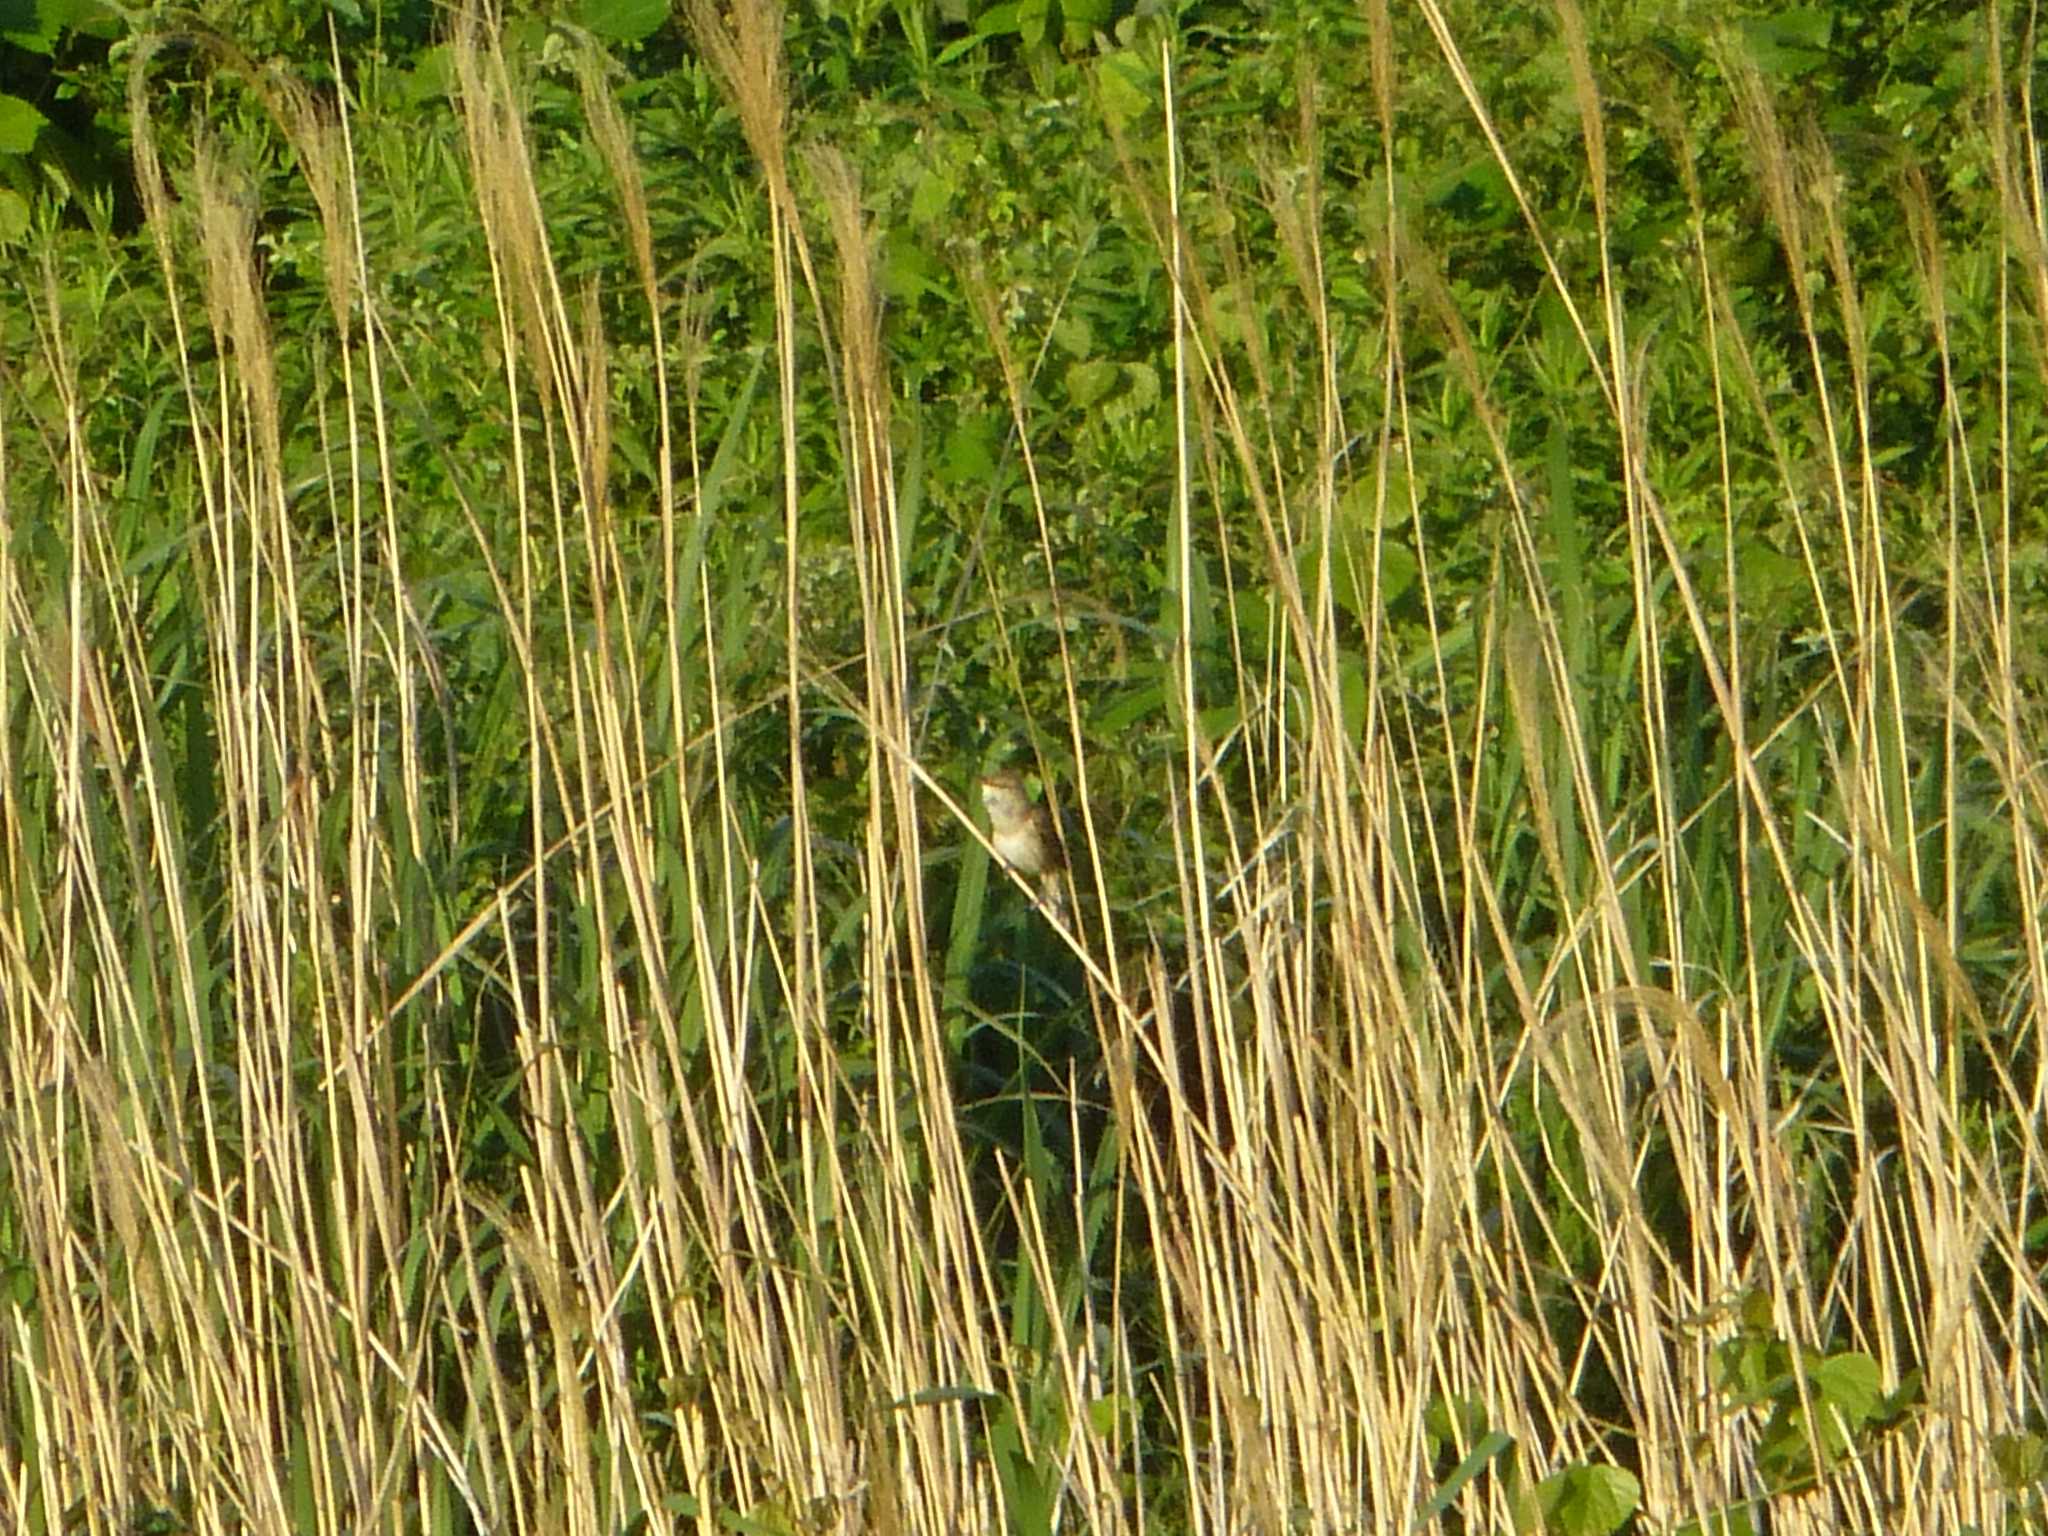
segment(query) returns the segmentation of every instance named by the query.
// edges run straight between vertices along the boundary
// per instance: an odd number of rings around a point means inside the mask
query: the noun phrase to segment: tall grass
[[[619,424],[603,296],[563,275],[514,70],[468,13],[448,45],[496,372],[469,381],[490,450],[419,414],[403,332],[382,312],[357,125],[249,60],[231,60],[308,177],[328,264],[323,326],[280,334],[253,261],[256,209],[232,145],[198,135],[184,164],[159,161],[147,49],[136,65],[137,160],[178,362],[175,390],[111,480],[54,263],[32,295],[41,347],[0,419],[5,1201],[4,1505],[11,1530],[1237,1530],[1574,1529],[1572,1500],[1639,1488],[1642,1527],[1949,1532],[2039,1517],[2000,1460],[2042,1412],[2039,1254],[2042,722],[2013,564],[2017,460],[1999,390],[2035,390],[2047,237],[2031,123],[1989,93],[2008,217],[1990,385],[1947,390],[1938,571],[1901,571],[1838,175],[1728,56],[1808,358],[1788,399],[1739,318],[1694,189],[1694,334],[1640,335],[1610,262],[1606,121],[1576,8],[1561,6],[1603,254],[1570,271],[1434,0],[1421,10],[1507,177],[1602,412],[1522,464],[1494,359],[1389,188],[1371,259],[1386,320],[1373,398],[1340,365],[1314,91],[1259,177],[1278,261],[1255,280],[1292,357],[1219,314],[1175,119],[1125,169],[1173,290],[1173,495],[1157,510],[1173,607],[1160,844],[1177,911],[1142,924],[1118,901],[1100,804],[1113,746],[1092,740],[1067,591],[1052,586],[1080,898],[1058,922],[1003,889],[952,768],[924,757],[915,701],[938,663],[911,580],[914,497],[858,170],[829,146],[793,159],[776,11],[747,0],[691,19],[760,167],[772,259],[773,495],[742,495],[752,383],[731,420],[705,418],[706,317],[656,257],[641,168],[594,59],[581,80],[652,346],[659,420]],[[999,906],[1077,972],[1091,1048],[1039,1071],[1004,1137],[960,1063],[995,1031],[962,978]],[[1481,583],[1460,587],[1423,472],[1410,359],[1438,348],[1498,475]],[[1032,491],[1045,570],[1058,571],[1022,342],[970,273]],[[278,356],[316,349],[323,458],[309,492],[285,448]],[[1911,183],[1902,202],[1938,355],[1957,380],[1941,219]],[[811,733],[825,715],[858,725],[858,827],[820,820]],[[1748,462],[1770,464],[1797,566],[1759,583]],[[1683,533],[1663,470],[1703,447],[1719,536]],[[823,544],[849,559],[858,648],[820,652],[847,615],[818,612]],[[656,502],[621,505],[614,471],[623,426],[654,445]],[[1384,0],[1373,0],[1375,109],[1392,144],[1401,97]],[[1246,603],[1207,613],[1197,562],[1243,547]],[[1610,650],[1583,573],[1623,559],[1629,610]],[[1711,401],[1712,443],[1660,442],[1660,395]],[[1612,531],[1575,489],[1592,453],[1622,490]],[[456,632],[428,611],[441,581],[466,583],[482,617]],[[1223,684],[1196,649],[1208,623],[1231,630]],[[835,418],[798,419],[821,359]],[[830,469],[843,532],[806,520]],[[950,910],[925,871],[959,851]]]

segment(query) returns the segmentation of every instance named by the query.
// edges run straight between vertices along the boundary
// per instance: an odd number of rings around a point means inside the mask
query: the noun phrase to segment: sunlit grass
[[[578,78],[630,267],[609,291],[564,276],[517,72],[473,21],[450,35],[457,124],[495,333],[474,342],[469,421],[428,420],[432,341],[384,313],[355,124],[252,66],[253,98],[296,153],[321,218],[325,305],[304,336],[279,329],[259,269],[253,186],[231,143],[137,144],[177,381],[124,468],[93,461],[95,388],[74,363],[77,295],[41,286],[29,405],[0,408],[4,1084],[8,1526],[121,1530],[1208,1530],[1597,1529],[1601,1499],[1648,1529],[1868,1530],[2021,1529],[2041,1361],[2038,1269],[2041,723],[2013,566],[2012,441],[1995,393],[1951,391],[1938,505],[1899,509],[1873,422],[1873,348],[1833,167],[1730,54],[1738,111],[1808,353],[1788,390],[1743,322],[1695,186],[1687,293],[1639,323],[1622,273],[1560,252],[1444,16],[1422,12],[1513,188],[1585,409],[1546,402],[1464,302],[1383,167],[1368,369],[1344,361],[1314,99],[1251,168],[1260,201],[1219,241],[1187,213],[1200,182],[1169,92],[1160,134],[1124,145],[1125,192],[1174,294],[1162,410],[1157,705],[1120,740],[1100,735],[1089,594],[1061,585],[1060,460],[1043,447],[1032,356],[984,270],[961,272],[1028,486],[1034,536],[979,571],[989,609],[1050,626],[1055,712],[989,697],[990,754],[1028,745],[1067,812],[1076,897],[1055,923],[995,867],[970,816],[975,772],[924,750],[950,622],[913,579],[933,517],[908,439],[858,165],[828,146],[793,155],[777,13],[747,0],[691,22],[762,172],[772,333],[715,340],[696,289],[665,278],[629,133],[593,57]],[[1954,361],[1942,214],[1908,183],[1903,221],[1924,284],[1918,326],[1952,374],[2034,392],[2032,356]],[[1606,126],[1581,21],[1561,8],[1602,254],[1610,248]],[[1432,481],[1452,419],[1496,486],[1480,530],[1446,530]],[[2006,168],[2010,332],[2045,275],[2035,181]],[[618,420],[608,305],[641,304],[657,419]],[[720,344],[758,357],[731,420],[708,415],[700,379]],[[1142,764],[1160,814],[1137,850],[1111,792]],[[1940,525],[1938,569],[1899,568],[1904,512]],[[1662,440],[1672,396],[1705,403],[1711,443]],[[288,388],[293,350],[318,357],[316,433]],[[1402,88],[1385,53],[1371,109],[1394,144]],[[2035,161],[2030,123],[1993,117],[2014,164]],[[622,496],[629,451],[653,465],[651,500]]]

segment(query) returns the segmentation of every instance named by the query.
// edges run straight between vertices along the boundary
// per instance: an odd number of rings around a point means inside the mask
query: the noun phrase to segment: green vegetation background
[[[733,1370],[715,1312],[685,1369],[667,1351],[681,1305],[644,1277],[579,1301],[522,1294],[510,1273],[554,1241],[532,1182],[634,1189],[662,1134],[656,1106],[626,1107],[613,998],[675,1003],[674,1087],[707,1096],[743,1088],[774,1216],[694,1233],[698,1266],[661,1284],[723,1295],[734,1243],[768,1289],[836,1273],[813,1246],[850,1240],[806,1225],[823,1137],[875,1151],[806,1095],[822,1079],[849,1107],[893,1082],[868,932],[895,923],[872,864],[878,720],[900,710],[909,754],[961,807],[1006,762],[1069,798],[1085,773],[1083,941],[1098,965],[1157,955],[1155,1015],[1262,962],[1217,935],[1202,891],[1242,878],[1319,814],[1292,776],[1297,741],[1403,743],[1389,967],[1518,1038],[1517,977],[1546,978],[1605,899],[1643,957],[1691,934],[1688,975],[1637,981],[1742,1013],[1798,1197],[1801,1250],[1777,1259],[1819,1299],[1789,1315],[1711,1285],[1709,1419],[1743,1426],[1751,1460],[1710,1505],[1652,1510],[1636,1387],[1590,1344],[1614,1251],[1585,1126],[1495,1044],[1502,1176],[1477,1222],[1542,1228],[1529,1324],[1579,1363],[1530,1417],[1471,1381],[1420,1383],[1414,1498],[1396,1508],[1355,1488],[1354,1528],[1761,1529],[1763,1506],[1879,1471],[1900,1424],[1952,1413],[2006,1529],[2041,1530],[2038,771],[2010,746],[2039,718],[2042,419],[2032,73],[2047,49],[2026,10],[1897,1],[1588,5],[1589,54],[1605,124],[1596,167],[1568,30],[1551,7],[1024,3],[793,7],[781,21],[791,136],[850,168],[869,225],[894,473],[901,698],[877,701],[876,580],[848,502],[865,450],[846,337],[792,296],[758,144],[696,33],[662,3],[516,5],[495,26],[567,326],[589,343],[559,374],[546,318],[516,315],[524,273],[479,212],[446,17],[426,3],[196,7],[0,0],[0,308],[7,646],[0,680],[17,1127],[0,1197],[12,1408],[0,1420],[27,1528],[201,1529],[217,1495],[187,1454],[136,1450],[119,1515],[65,1513],[36,1380],[55,1381],[49,1288],[69,1272],[34,1213],[124,1233],[109,1144],[160,1152],[192,1191],[246,1188],[275,1103],[298,1103],[311,1207],[337,1223],[296,1262],[343,1290],[367,1206],[322,1191],[361,1137],[380,1142],[403,1209],[376,1210],[393,1312],[428,1315],[427,1272],[463,1204],[500,1235],[463,1321],[422,1329],[412,1346],[447,1368],[406,1368],[458,1441],[494,1368],[526,1383],[527,1434],[558,1439],[568,1379],[534,1321],[619,1354],[592,1528],[923,1528],[874,1470],[797,1489],[735,1464],[788,1455],[682,1425],[736,1417],[705,1376]],[[1091,1320],[1114,1316],[1114,1387],[1074,1388],[1122,1474],[1087,1520],[1192,1529],[1231,1473],[1194,1448],[1242,1405],[1167,1387],[1176,1355],[1169,1267],[1139,1258],[1130,1141],[1159,1125],[1120,1093],[1098,974],[992,874],[952,804],[918,800],[943,1081],[958,1109],[971,1208],[1017,1359],[1053,1360]],[[2028,1350],[2000,1406],[1928,1402],[1918,1375],[1938,1342],[1887,1295],[1835,1284],[1846,1236],[1930,1132],[1884,1075],[1845,1076],[1839,992],[1919,1000],[1984,1238],[1964,1264]],[[1045,1383],[949,1374],[869,1404],[847,1454],[882,1461],[890,1416],[941,1404],[985,1462],[987,1506],[1018,1531],[1074,1515]],[[390,1119],[347,1123],[330,1095],[346,1051],[281,1039],[275,1067],[297,1086],[268,1107],[248,1077],[249,997],[265,1018],[325,1017],[317,922],[273,972],[248,947],[251,902],[329,901],[352,990],[390,1036],[377,1046]],[[1922,969],[1852,984],[1787,938],[1829,893],[1910,865]],[[555,1513],[409,1463],[398,1483],[356,1493],[396,1529],[545,1528]],[[1702,1243],[1700,1196],[1668,1124],[1633,1142],[1641,1228],[1668,1256]],[[1207,365],[1255,403],[1262,490],[1240,464],[1226,390],[1197,386],[1184,408],[1168,224],[1169,158]],[[1765,746],[1734,741],[1672,571],[1644,565],[1630,472],[1654,486],[1672,559],[1714,646],[1740,654],[1742,708]],[[307,163],[302,123],[346,121],[353,231],[372,286],[337,319],[332,190]],[[207,241],[237,209],[273,345],[262,379]],[[1321,737],[1286,714],[1318,673],[1294,651],[1289,604],[1328,580]],[[323,854],[333,889],[246,843],[236,797],[261,798]],[[662,308],[648,303],[616,164],[590,125],[615,101],[644,206]],[[278,1450],[285,1507],[313,1529],[347,1479],[304,1444]],[[111,1074],[91,1131],[44,1119],[72,1041]],[[692,1000],[703,970],[751,963],[726,995],[750,1006],[749,1057],[721,1066],[721,1025]],[[647,793],[647,880],[610,843],[598,785]],[[120,1344],[90,1351],[135,1423],[177,1413]],[[144,1312],[181,1289],[96,1254],[93,1305]],[[283,1238],[227,1225],[209,1256],[253,1295],[289,1264],[246,1252]],[[268,440],[278,456],[275,523],[236,504],[237,465]],[[1830,706],[1848,671],[1887,693],[1867,742]],[[630,702],[629,748],[584,736],[587,695]],[[795,156],[793,204],[827,227],[826,161]],[[634,1273],[635,1226],[601,1198],[596,1243]],[[1898,800],[1859,802],[1844,764],[1867,747]],[[1343,994],[1344,962],[1303,961],[1312,1008]],[[1751,793],[1783,814],[1771,859],[1736,803]],[[1547,592],[1554,625],[1539,681],[1526,588]],[[535,1099],[537,1010],[565,1079]],[[1329,1528],[1324,1508],[1254,1512],[1262,1528]],[[381,348],[373,434],[351,373]],[[1364,1191],[1398,1187],[1384,1153],[1350,1168]],[[1198,804],[1182,800],[1191,741],[1210,753]],[[270,718],[265,677],[320,718]],[[1183,829],[1250,826],[1191,855]],[[944,1182],[916,1150],[888,1176]]]

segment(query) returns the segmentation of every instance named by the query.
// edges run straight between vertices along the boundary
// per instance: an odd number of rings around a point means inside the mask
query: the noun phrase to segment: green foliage
[[[634,44],[645,40],[670,19],[671,7],[663,0],[583,0],[579,19],[584,27],[600,38],[612,43]]]
[[[1596,1536],[1648,1520],[1614,1323],[1617,1247],[1712,1278],[1772,1217],[1699,1173],[1752,1112],[1798,1209],[1786,1280],[1844,1297],[1825,1348],[1786,1339],[1753,1291],[1707,1369],[1759,1486],[1684,1531],[1750,1533],[1768,1500],[1822,1495],[1932,1411],[1915,1376],[1883,1385],[1921,1323],[1836,1274],[1890,1168],[1953,1152],[1990,1208],[2031,1198],[2025,988],[2033,828],[2010,753],[1970,744],[2048,681],[2023,616],[2048,598],[2040,381],[2010,358],[2009,197],[1983,133],[1995,40],[2013,76],[2040,63],[1971,6],[1604,7],[1590,45],[1607,138],[1597,174],[1555,11],[1510,4],[1452,18],[1504,159],[1412,8],[1387,20],[1395,105],[1377,116],[1370,21],[1351,8],[819,2],[784,17],[797,137],[856,164],[884,314],[886,421],[854,431],[819,162],[794,162],[807,239],[792,301],[774,277],[789,236],[718,76],[660,3],[590,0],[520,9],[501,38],[562,314],[526,301],[461,116],[466,87],[425,5],[199,6],[147,49],[110,7],[0,4],[0,33],[33,65],[0,96],[0,233],[42,263],[4,308],[8,679],[9,963],[88,1000],[95,1063],[136,1095],[64,1155],[106,1173],[138,1141],[183,1181],[213,1158],[240,1200],[286,1147],[323,1220],[305,1243],[309,1296],[382,1265],[355,1337],[410,1341],[363,1371],[442,1435],[481,1434],[475,1402],[574,1398],[530,1341],[559,1313],[559,1359],[597,1360],[662,1478],[731,1458],[661,1510],[763,1533],[822,1528],[820,1496],[754,1475],[739,1303],[788,1308],[766,1331],[859,1380],[903,1342],[835,1333],[900,1282],[987,1301],[999,1391],[951,1375],[837,1433],[881,1468],[952,1412],[1013,1530],[1066,1528],[1076,1457],[1125,1470],[1102,1494],[1170,1524],[1266,1422],[1174,1308],[1263,1282],[1265,1312],[1393,1340],[1398,1286],[1378,1256],[1424,1194],[1431,1253],[1460,1219],[1519,1260],[1504,1280],[1463,1233],[1451,1293],[1543,1348],[1558,1419],[1510,1437],[1475,1398],[1439,1395],[1422,1416],[1430,1527],[1487,1498],[1521,1530]],[[1100,871],[1129,997],[1115,998],[929,794],[1014,757],[1069,805],[1085,766]],[[870,589],[900,597],[918,810],[887,819]],[[1243,1212],[1256,1243],[1162,1249],[1129,1185],[1188,1168],[1204,1212]],[[607,80],[644,179],[660,306],[650,312],[584,83]],[[1808,218],[1835,207],[1839,252],[1793,241],[1741,101],[1748,67],[1778,105]],[[1379,1108],[1395,1079],[1428,1111],[1485,1123],[1453,1199]],[[884,1277],[869,1220],[959,1196],[973,1233]],[[846,490],[875,440],[891,448],[897,542],[879,579]],[[167,198],[157,231],[122,213],[137,59]],[[2042,1528],[2042,1437],[2023,1429],[1988,1442],[2017,1530]],[[323,201],[308,126],[279,108],[286,79],[351,140],[351,211]],[[285,1236],[234,1208],[222,1229],[245,1294],[283,1288]],[[1997,688],[1941,675],[1995,596],[2014,634]],[[1136,976],[1156,959],[1161,993],[1210,988],[1180,1081],[1143,1051],[1180,1025]],[[359,995],[371,1040],[251,1031],[252,990],[301,1022]],[[463,1446],[415,1469],[427,1526],[470,1520]],[[932,988],[910,962],[906,893],[874,875],[914,827]],[[687,1168],[676,1115],[718,1105],[750,1162]],[[9,1216],[0,1261],[20,1317],[47,1305],[47,1263]],[[283,1452],[291,1509],[313,1525],[331,1449],[304,1430]],[[2000,475],[1998,541],[1949,531],[1984,465]],[[223,246],[245,257],[274,356],[234,320]],[[2000,1295],[2043,1245],[2037,1229],[1987,1259],[1976,1300]],[[1920,184],[1948,261],[1937,280],[1900,226]],[[1355,814],[1383,829],[1371,860],[1331,858],[1317,840]],[[264,409],[278,444],[275,494],[218,477],[257,458]],[[599,1274],[615,1289],[574,1302],[540,1232]],[[785,491],[795,490],[796,643],[785,655]],[[1882,865],[1893,927],[1836,905]],[[1902,1109],[1896,1084],[1920,1052],[1947,1096]],[[619,1528],[651,1520],[633,1475],[607,1465]],[[527,1444],[631,1450],[536,1417]],[[1302,1282],[1323,1242],[1347,1258],[1344,1292]],[[32,1404],[13,1404],[15,1463],[42,1464]],[[130,1521],[197,1528],[189,1487]],[[1271,1105],[1210,1090],[1241,1054]],[[108,1307],[155,1291],[112,1255]],[[1331,1163],[1275,1165],[1307,1126]],[[1270,1022],[1288,998],[1317,1024],[1288,1040]],[[1366,1051],[1342,1020],[1401,1021]],[[1742,734],[1718,692],[1737,657]],[[1170,156],[1182,224],[1162,239]],[[1475,1091],[1443,1111],[1437,1073]]]
[[[2048,1438],[2037,1428],[1993,1436],[1989,1450],[2002,1488],[2010,1500],[2006,1529],[2008,1536],[2031,1536],[2048,1529]]]
[[[1641,1486],[1633,1474],[1616,1466],[1587,1463],[1568,1465],[1531,1484],[1514,1455],[1517,1442],[1503,1431],[1488,1429],[1485,1409],[1475,1401],[1437,1397],[1431,1401],[1424,1417],[1426,1439],[1433,1456],[1441,1461],[1447,1451],[1464,1454],[1418,1513],[1412,1528],[1420,1530],[1451,1510],[1472,1479],[1496,1462],[1504,1464],[1501,1474],[1516,1531],[1536,1536],[1610,1536],[1630,1520],[1640,1506]]]
[[[1919,1375],[1914,1371],[1891,1392],[1884,1391],[1880,1367],[1866,1352],[1849,1350],[1827,1353],[1797,1347],[1774,1331],[1770,1299],[1753,1292],[1741,1302],[1739,1330],[1715,1347],[1714,1378],[1729,1411],[1747,1411],[1765,1416],[1757,1444],[1758,1466],[1770,1494],[1804,1490],[1849,1459],[1866,1456],[1879,1436],[1898,1427],[1909,1414],[1924,1407]]]
[[[1625,1470],[1609,1466],[1582,1465],[1567,1468],[1544,1479],[1537,1487],[1537,1503],[1543,1514],[1543,1530],[1563,1536],[1610,1536],[1636,1513],[1642,1493],[1637,1479]]]
[[[106,43],[121,33],[117,10],[99,0],[0,0],[0,79],[9,88],[0,91],[0,250],[23,239],[30,229],[32,208],[40,204],[107,207],[118,171],[116,150],[103,120],[94,117],[75,62],[78,56],[104,55]]]

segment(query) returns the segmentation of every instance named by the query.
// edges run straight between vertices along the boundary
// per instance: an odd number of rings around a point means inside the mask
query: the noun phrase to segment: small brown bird
[[[1003,861],[1023,876],[1037,878],[1047,906],[1056,913],[1065,907],[1061,875],[1067,865],[1058,832],[1048,808],[1032,803],[1022,778],[1016,771],[1004,770],[985,775],[979,780],[983,801],[990,817],[992,846]]]

